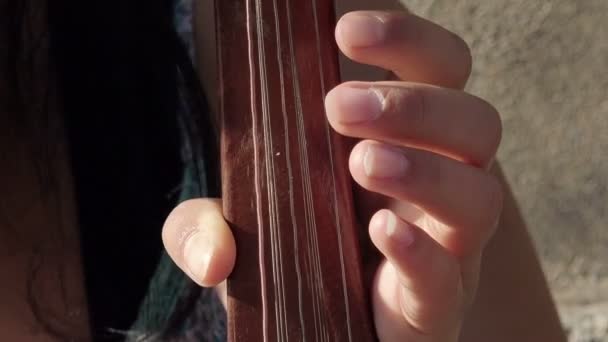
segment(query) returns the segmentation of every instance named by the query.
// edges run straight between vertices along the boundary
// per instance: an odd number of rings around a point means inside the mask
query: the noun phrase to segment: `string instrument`
[[[224,214],[233,230],[238,249],[236,266],[228,281],[228,337],[231,342],[282,341],[375,341],[370,306],[363,280],[358,235],[354,217],[351,183],[347,173],[347,152],[345,141],[331,130],[325,117],[323,101],[326,93],[339,82],[338,54],[333,34],[335,21],[333,0],[216,0],[220,92],[222,188]]]

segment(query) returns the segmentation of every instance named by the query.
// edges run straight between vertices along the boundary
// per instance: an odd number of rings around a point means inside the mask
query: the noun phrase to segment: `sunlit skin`
[[[365,82],[345,82],[329,92],[325,101],[328,122],[337,132],[360,140],[350,153],[349,167],[351,178],[363,188],[356,195],[359,213],[369,230],[369,237],[386,259],[377,269],[372,288],[374,319],[380,341],[564,341],[557,318],[524,227],[494,160],[501,138],[501,124],[498,112],[488,103],[463,91],[471,70],[471,54],[465,42],[454,34],[426,20],[404,11],[358,11],[343,15],[336,26],[336,40],[342,53],[353,61],[390,71],[394,76],[391,81]],[[165,245],[171,257],[193,280],[203,286],[217,286],[225,301],[225,279],[231,272],[237,252],[233,237],[221,214],[221,199],[198,199],[182,203],[169,217],[163,231]],[[481,297],[476,300],[484,251],[490,242],[490,247],[485,251],[492,263],[501,263],[514,256],[507,246],[517,244],[522,254],[531,261],[525,270],[505,270],[503,277],[482,278]],[[508,301],[517,298],[508,290],[509,284],[524,284],[534,293],[535,311],[547,318],[534,328],[524,322],[532,316],[518,314],[519,308]],[[197,222],[197,230],[181,240],[185,222]],[[344,79],[358,78],[347,73],[357,68],[345,67]],[[508,224],[516,226],[509,231],[501,231],[493,238],[497,228],[506,229]],[[213,88],[213,80],[204,80],[207,87]],[[505,213],[500,221],[505,197]],[[485,323],[490,328],[478,328]]]
[[[351,152],[349,167],[353,179],[366,190],[359,193],[358,200],[367,204],[363,209],[372,215],[368,223],[370,238],[387,259],[377,271],[372,292],[375,324],[381,341],[456,341],[459,336],[464,313],[472,302],[476,287],[482,250],[495,229],[502,206],[502,194],[499,182],[486,171],[500,142],[501,126],[497,111],[489,104],[464,92],[450,89],[460,89],[468,78],[471,62],[469,50],[464,42],[432,23],[404,12],[355,12],[341,18],[336,29],[336,40],[342,52],[351,59],[391,70],[402,81],[382,82],[346,82],[331,90],[326,99],[327,120],[341,134],[361,139]],[[220,208],[201,201],[193,201],[179,207],[176,217],[189,209],[199,213],[199,222],[207,228],[180,243],[171,238],[179,227],[170,220],[165,229],[165,242],[171,254],[200,285],[215,285],[228,275],[234,262],[236,250],[231,234],[219,214],[202,213]],[[411,29],[417,30],[416,40],[412,39]]]

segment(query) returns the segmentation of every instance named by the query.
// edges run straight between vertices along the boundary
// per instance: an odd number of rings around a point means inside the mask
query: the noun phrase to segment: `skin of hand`
[[[494,233],[502,208],[502,186],[489,171],[501,138],[501,122],[497,111],[488,103],[462,91],[471,71],[471,53],[462,39],[437,25],[407,12],[360,11],[348,13],[341,18],[336,29],[336,40],[342,52],[352,60],[391,71],[397,80],[378,82],[346,82],[331,90],[325,99],[327,117],[332,127],[341,134],[360,139],[351,152],[349,162],[350,173],[361,189],[356,193],[359,215],[368,225],[371,240],[385,258],[375,273],[372,297],[375,324],[380,341],[457,341],[467,309],[473,304],[477,287],[483,249]],[[183,202],[170,214],[163,229],[163,241],[169,254],[180,268],[202,286],[215,286],[223,282],[231,272],[236,256],[236,246],[231,232],[222,215],[220,199],[197,199]]]

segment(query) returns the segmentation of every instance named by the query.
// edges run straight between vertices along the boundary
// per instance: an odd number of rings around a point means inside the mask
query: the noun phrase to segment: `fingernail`
[[[370,144],[365,153],[363,159],[364,172],[368,177],[384,179],[398,178],[403,176],[409,167],[409,162],[403,154],[394,149],[377,144]]]
[[[362,14],[353,14],[344,16],[340,22],[340,33],[344,43],[348,44],[351,47],[370,47],[379,44],[385,40],[386,30],[384,23],[381,18],[372,15]]]
[[[411,246],[414,242],[415,238],[414,232],[412,227],[408,224],[399,219],[395,214],[387,210],[384,211],[385,215],[385,231],[388,238],[398,243],[399,247],[407,247]]]
[[[344,87],[338,87],[335,91],[334,95],[340,109],[337,113],[327,113],[330,115],[336,115],[337,122],[344,124],[352,124],[368,122],[377,119],[381,114],[383,110],[383,94],[370,88]]]
[[[204,281],[214,252],[213,248],[209,242],[207,237],[200,233],[196,232],[186,240],[184,247],[184,261],[191,275],[195,277],[200,281]]]

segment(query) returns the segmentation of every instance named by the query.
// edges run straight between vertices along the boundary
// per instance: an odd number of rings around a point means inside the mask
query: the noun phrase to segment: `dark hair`
[[[0,71],[6,71],[9,88],[5,90],[11,102],[8,106],[17,127],[33,133],[31,137],[46,136],[33,144],[42,148],[36,158],[53,158],[48,136],[54,132],[55,116],[62,115],[68,137],[78,206],[81,245],[92,332],[95,340],[111,341],[120,340],[125,336],[109,332],[108,328],[123,332],[134,322],[162,253],[160,230],[162,222],[176,202],[175,190],[182,178],[183,160],[180,156],[184,139],[188,142],[187,159],[192,160],[199,183],[210,187],[199,189],[199,193],[216,196],[219,188],[216,169],[216,144],[205,101],[186,49],[175,32],[173,20],[173,0],[125,0],[118,3],[103,1],[54,0],[50,1],[0,0],[0,11],[8,20],[0,23],[0,42],[6,41],[8,46],[0,54]],[[199,287],[189,281],[181,293],[177,306],[158,330],[166,337],[179,330],[200,295]],[[54,330],[49,320],[39,313],[37,317],[49,332],[66,339],[63,332]],[[199,160],[211,161],[206,172]],[[48,172],[40,173],[53,180]],[[184,134],[180,136],[180,119]],[[37,301],[30,300],[34,310]],[[187,109],[180,112],[180,103]]]

